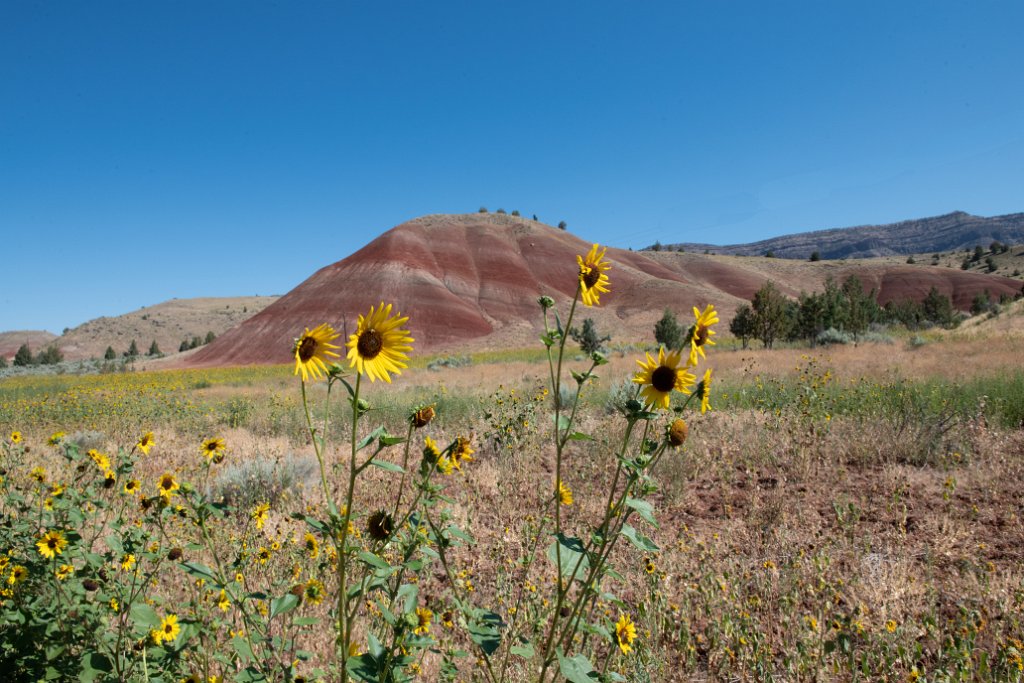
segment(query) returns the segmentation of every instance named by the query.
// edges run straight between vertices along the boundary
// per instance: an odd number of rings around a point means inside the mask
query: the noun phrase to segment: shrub
[[[446,356],[435,359],[429,362],[426,366],[428,370],[437,371],[447,368],[455,368],[468,366],[472,364],[472,358],[466,355],[461,356]]]
[[[318,465],[316,459],[309,457],[298,458],[292,457],[281,460],[273,460],[257,457],[252,459],[226,465],[214,485],[214,495],[225,503],[247,510],[260,503],[275,505],[286,492],[297,492],[302,487],[315,484]]]
[[[557,227],[563,231],[567,229],[567,223],[564,221],[560,221]]]
[[[917,262],[916,261],[913,256],[908,256],[906,260],[907,265],[908,264],[914,264]]]
[[[819,345],[842,344],[847,344],[851,343],[855,340],[852,335],[843,331],[838,330],[834,328],[828,328],[817,335],[816,341]]]
[[[108,346],[104,354],[104,359],[109,361],[116,359],[116,353],[112,347],[113,346]]]
[[[809,261],[814,262],[820,261],[821,260],[821,256],[819,251],[815,250],[811,254],[809,258]]]

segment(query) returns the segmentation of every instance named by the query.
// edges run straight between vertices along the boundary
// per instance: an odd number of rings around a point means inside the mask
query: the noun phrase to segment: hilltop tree
[[[116,359],[116,353],[112,347],[113,346],[108,346],[104,354],[104,359],[110,361]]]
[[[565,231],[567,228],[567,224],[564,220],[559,222],[557,227],[562,230]]]
[[[129,358],[134,358],[139,356],[139,350],[135,339],[133,339],[130,344],[128,349],[124,355]]]
[[[681,348],[683,341],[684,331],[677,321],[676,315],[670,309],[666,308],[661,319],[655,324],[654,331],[654,335],[657,342],[662,345],[668,350],[672,350]]]
[[[156,340],[153,340],[149,349],[148,354],[150,356],[156,356],[162,354]]]
[[[17,367],[27,367],[33,363],[33,357],[30,349],[27,343],[21,345],[14,356],[13,365]]]

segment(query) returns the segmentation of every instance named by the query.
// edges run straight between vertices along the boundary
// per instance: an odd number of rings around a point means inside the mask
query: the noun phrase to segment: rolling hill
[[[576,289],[576,255],[586,253],[591,244],[565,231],[526,219],[497,213],[424,216],[391,229],[349,257],[323,268],[263,310],[182,361],[191,366],[207,366],[289,362],[294,339],[306,328],[327,322],[346,335],[354,331],[357,317],[382,301],[395,304],[395,310],[410,317],[408,325],[418,351],[514,346],[535,342],[541,324],[536,298],[544,293],[565,305]],[[648,339],[654,322],[666,307],[687,315],[692,307],[714,303],[726,319],[767,280],[774,280],[782,291],[793,296],[822,288],[825,278],[858,275],[865,287],[876,288],[881,303],[902,298],[922,299],[932,286],[951,297],[958,308],[967,309],[975,295],[987,289],[993,296],[1019,294],[1022,282],[1008,278],[925,265],[874,263],[870,261],[809,263],[789,260],[667,252],[636,252],[610,248],[612,292],[602,297],[602,306],[579,311],[577,319],[590,317],[620,340]]]

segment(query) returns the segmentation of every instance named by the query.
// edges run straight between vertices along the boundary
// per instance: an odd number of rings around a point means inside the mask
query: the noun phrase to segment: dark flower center
[[[392,518],[385,511],[379,511],[371,516],[368,522],[368,528],[371,538],[378,540],[385,540],[393,533],[394,525]]]
[[[306,362],[314,357],[317,347],[317,341],[313,337],[305,336],[300,342],[298,350],[299,361]]]
[[[583,282],[587,289],[591,289],[599,282],[601,273],[599,269],[592,267],[585,267],[588,269],[582,275]]]
[[[357,350],[360,356],[366,360],[372,360],[379,354],[383,346],[383,340],[380,334],[374,329],[369,329],[360,334],[357,344]]]
[[[699,325],[695,334],[695,342],[697,346],[701,346],[706,343],[709,335],[709,331],[708,327],[703,325]]]
[[[674,389],[676,382],[676,369],[662,365],[653,371],[651,377],[651,384],[656,390],[662,393],[669,393]]]
[[[56,549],[56,548],[58,544],[56,539],[50,538],[47,543],[48,548],[52,550]]]

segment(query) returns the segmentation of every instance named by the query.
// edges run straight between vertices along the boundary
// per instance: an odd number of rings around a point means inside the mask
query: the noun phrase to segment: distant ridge
[[[1009,244],[1024,244],[1024,212],[992,217],[976,216],[960,211],[943,215],[882,225],[871,225],[823,230],[785,235],[747,244],[721,245],[698,243],[679,243],[662,245],[661,249],[677,251],[681,248],[690,251],[747,256],[763,256],[769,252],[780,258],[805,259],[817,250],[822,259],[862,258],[942,252],[971,249],[979,245],[987,249],[993,241]]]

